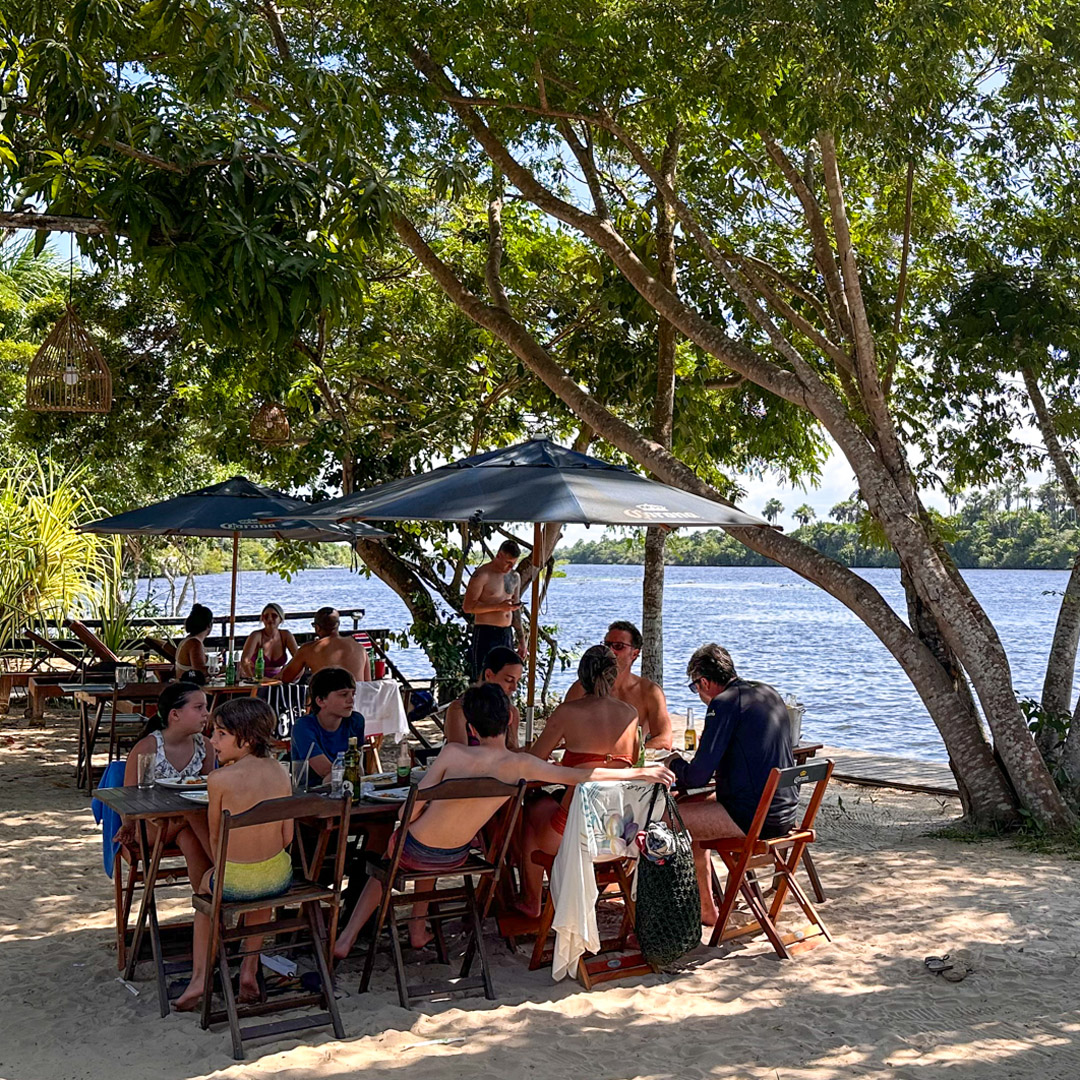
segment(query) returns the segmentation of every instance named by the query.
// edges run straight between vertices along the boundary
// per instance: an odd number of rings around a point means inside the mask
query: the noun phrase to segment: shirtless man
[[[664,765],[637,769],[568,769],[524,753],[507,750],[505,736],[510,714],[509,699],[499,686],[488,683],[468,688],[462,702],[470,734],[478,741],[473,747],[447,742],[419,785],[421,792],[445,780],[467,777],[492,777],[513,785],[522,779],[549,784],[576,784],[591,781],[635,779],[670,784],[674,776]],[[433,870],[433,877],[416,882],[417,892],[431,889],[438,875],[451,874],[466,861],[474,837],[506,800],[501,798],[417,802],[401,858],[401,867],[415,871]],[[348,955],[362,927],[379,906],[383,884],[373,878],[368,882],[335,947],[334,956],[342,960]],[[432,939],[424,924],[426,905],[415,905],[409,925],[410,942],[419,948]],[[388,846],[388,855],[400,835],[395,834]]]
[[[317,639],[301,646],[281,672],[280,677],[283,683],[295,682],[307,669],[313,674],[321,669],[329,667],[341,667],[351,673],[357,682],[370,681],[370,670],[367,650],[351,637],[339,635],[340,614],[333,607],[323,607],[317,611],[313,621]]]
[[[525,657],[525,644],[520,618],[520,576],[515,569],[516,560],[520,557],[521,549],[515,541],[508,539],[502,543],[494,559],[474,570],[463,599],[463,611],[475,617],[469,656],[470,677],[473,682],[479,681],[482,673],[482,664],[489,651],[496,646],[514,647],[516,641],[518,656]]]
[[[520,656],[513,650],[504,646],[498,646],[488,652],[483,664],[482,683],[493,683],[501,686],[511,702],[517,691],[524,670]],[[458,697],[447,709],[445,720],[445,741],[473,745],[468,734],[463,705],[463,697]],[[518,737],[520,726],[520,711],[511,703],[509,724],[506,737],[506,745],[513,750],[519,749]]]
[[[672,729],[664,692],[656,683],[632,672],[632,666],[640,654],[642,643],[642,635],[635,625],[628,621],[618,620],[610,624],[603,643],[614,652],[619,671],[611,695],[637,709],[639,721],[647,737],[646,748],[672,749]],[[585,691],[580,681],[576,681],[567,692],[565,700],[569,702],[584,696]]]

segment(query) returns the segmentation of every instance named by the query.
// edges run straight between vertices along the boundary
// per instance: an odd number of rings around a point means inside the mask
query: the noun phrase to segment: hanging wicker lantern
[[[110,370],[86,328],[69,304],[64,315],[53,328],[31,362],[27,378],[27,407],[33,411],[51,412],[108,413],[112,404],[112,382]]]
[[[250,434],[254,440],[265,446],[279,446],[289,443],[291,435],[290,424],[284,409],[279,403],[265,402],[254,415],[250,423]]]

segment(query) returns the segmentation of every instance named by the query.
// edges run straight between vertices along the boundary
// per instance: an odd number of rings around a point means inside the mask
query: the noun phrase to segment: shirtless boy
[[[339,635],[340,614],[333,607],[322,607],[316,613],[313,623],[317,639],[301,646],[279,675],[283,683],[294,682],[308,669],[312,674],[326,667],[339,667],[349,671],[357,682],[370,681],[369,657],[365,648],[351,637]]]
[[[610,625],[603,642],[615,655],[619,670],[611,695],[636,708],[643,731],[647,734],[646,748],[672,749],[671,722],[663,689],[651,680],[632,673],[632,667],[640,654],[642,643],[642,635],[635,625],[628,621],[618,620]],[[585,692],[580,681],[576,681],[567,692],[565,700],[569,702],[584,696]]]
[[[504,646],[498,646],[489,651],[483,662],[482,683],[493,683],[501,686],[511,702],[524,672],[521,658],[514,650]],[[463,706],[463,697],[458,697],[447,709],[445,720],[445,731],[446,741],[462,744],[474,744],[468,732]],[[505,742],[510,749],[519,749],[518,738],[520,723],[519,710],[511,703],[509,724]]]
[[[469,657],[470,677],[473,682],[479,681],[482,671],[482,664],[489,651],[496,646],[514,647],[516,637],[518,655],[524,657],[525,651],[524,637],[520,620],[520,576],[514,568],[521,553],[519,545],[512,540],[506,540],[499,548],[495,558],[477,568],[473,573],[463,599],[463,611],[475,618]]]
[[[468,689],[462,701],[469,732],[477,738],[476,746],[447,743],[433,762],[420,786],[421,792],[445,780],[468,777],[492,777],[513,785],[522,779],[549,784],[576,784],[591,781],[638,779],[670,785],[674,775],[663,765],[636,769],[568,769],[527,754],[515,753],[506,748],[505,735],[509,719],[509,700],[501,688],[490,682]],[[428,804],[417,801],[400,863],[407,870],[433,870],[433,879],[417,881],[418,892],[431,887],[436,875],[448,874],[465,863],[474,837],[506,800],[501,798],[438,801]],[[335,958],[347,957],[362,927],[377,909],[382,895],[382,883],[370,878],[335,947]],[[410,943],[419,948],[432,939],[424,924],[425,906],[417,904],[409,924]],[[388,846],[388,853],[400,834],[395,834]]]
[[[258,698],[231,699],[214,711],[213,745],[219,767],[207,777],[209,834],[212,854],[217,854],[223,810],[239,815],[264,800],[291,796],[290,776],[278,761],[269,755],[276,719],[268,705]],[[207,871],[197,891],[211,894],[215,873],[224,873],[223,896],[225,900],[250,900],[276,897],[289,890],[292,879],[292,863],[287,849],[294,833],[292,820],[239,828],[230,835],[227,864]],[[176,1004],[177,1011],[195,1010],[203,991],[207,947],[211,931],[209,917],[200,912],[195,912],[191,980]],[[244,940],[244,948],[249,951],[241,963],[239,1000],[246,1004],[258,999],[257,973],[261,938],[252,937]],[[245,914],[245,921],[256,924],[270,921],[272,906]]]

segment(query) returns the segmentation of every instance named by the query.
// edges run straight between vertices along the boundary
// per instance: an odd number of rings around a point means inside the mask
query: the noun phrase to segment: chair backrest
[[[74,619],[67,619],[63,623],[87,649],[100,660],[113,663],[121,663],[120,658],[114,653],[81,621]]]
[[[83,665],[82,659],[69,652],[47,638],[27,629],[22,635],[42,648],[52,656],[56,658],[61,659],[70,664],[76,669],[80,669]]]
[[[262,801],[246,811],[235,815],[224,809],[215,862],[215,867],[223,867],[227,861],[229,834],[236,829],[297,819],[317,819],[323,822],[324,832],[334,828],[336,821],[342,830],[347,828],[351,807],[351,797],[347,792],[340,800],[317,794],[287,796]],[[334,890],[340,891],[347,845],[340,842],[334,864]],[[213,899],[215,912],[220,906],[224,874],[215,873]]]
[[[766,821],[773,799],[778,790],[795,786],[800,788],[807,784],[813,784],[814,788],[799,828],[806,831],[812,828],[834,766],[832,759],[826,759],[783,769],[775,768],[771,771],[750,826],[746,831],[747,841],[755,842],[759,837]]]
[[[177,650],[176,644],[170,640],[151,636],[145,636],[144,643],[155,651],[164,658],[167,662],[175,662]]]
[[[412,823],[413,810],[417,801],[430,802],[444,800],[499,798],[511,800],[509,809],[501,807],[492,814],[493,819],[500,811],[507,810],[499,827],[492,838],[487,854],[489,862],[499,868],[503,865],[528,783],[523,779],[515,783],[509,783],[490,777],[467,777],[446,780],[429,788],[421,790],[418,783],[413,783],[401,815],[402,825],[391,854],[390,881],[396,876],[405,840]]]

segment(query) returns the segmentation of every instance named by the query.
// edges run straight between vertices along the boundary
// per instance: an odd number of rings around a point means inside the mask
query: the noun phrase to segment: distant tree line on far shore
[[[950,515],[934,515],[949,552],[960,568],[1043,569],[1067,569],[1074,559],[1080,539],[1075,514],[1059,485],[1048,482],[1035,489],[1009,486],[965,493],[964,498],[950,497]],[[831,508],[828,520],[818,520],[815,511],[805,503],[791,513],[799,525],[793,536],[846,566],[898,567],[896,555],[873,530],[869,516],[857,493]],[[744,547],[722,530],[685,529],[668,536],[664,560],[670,565],[701,566],[763,566],[771,561]],[[558,552],[559,557],[574,564],[640,564],[644,554],[644,532],[620,535],[610,531],[596,541],[581,541]],[[766,502],[761,515],[774,523],[785,510],[775,498]]]

